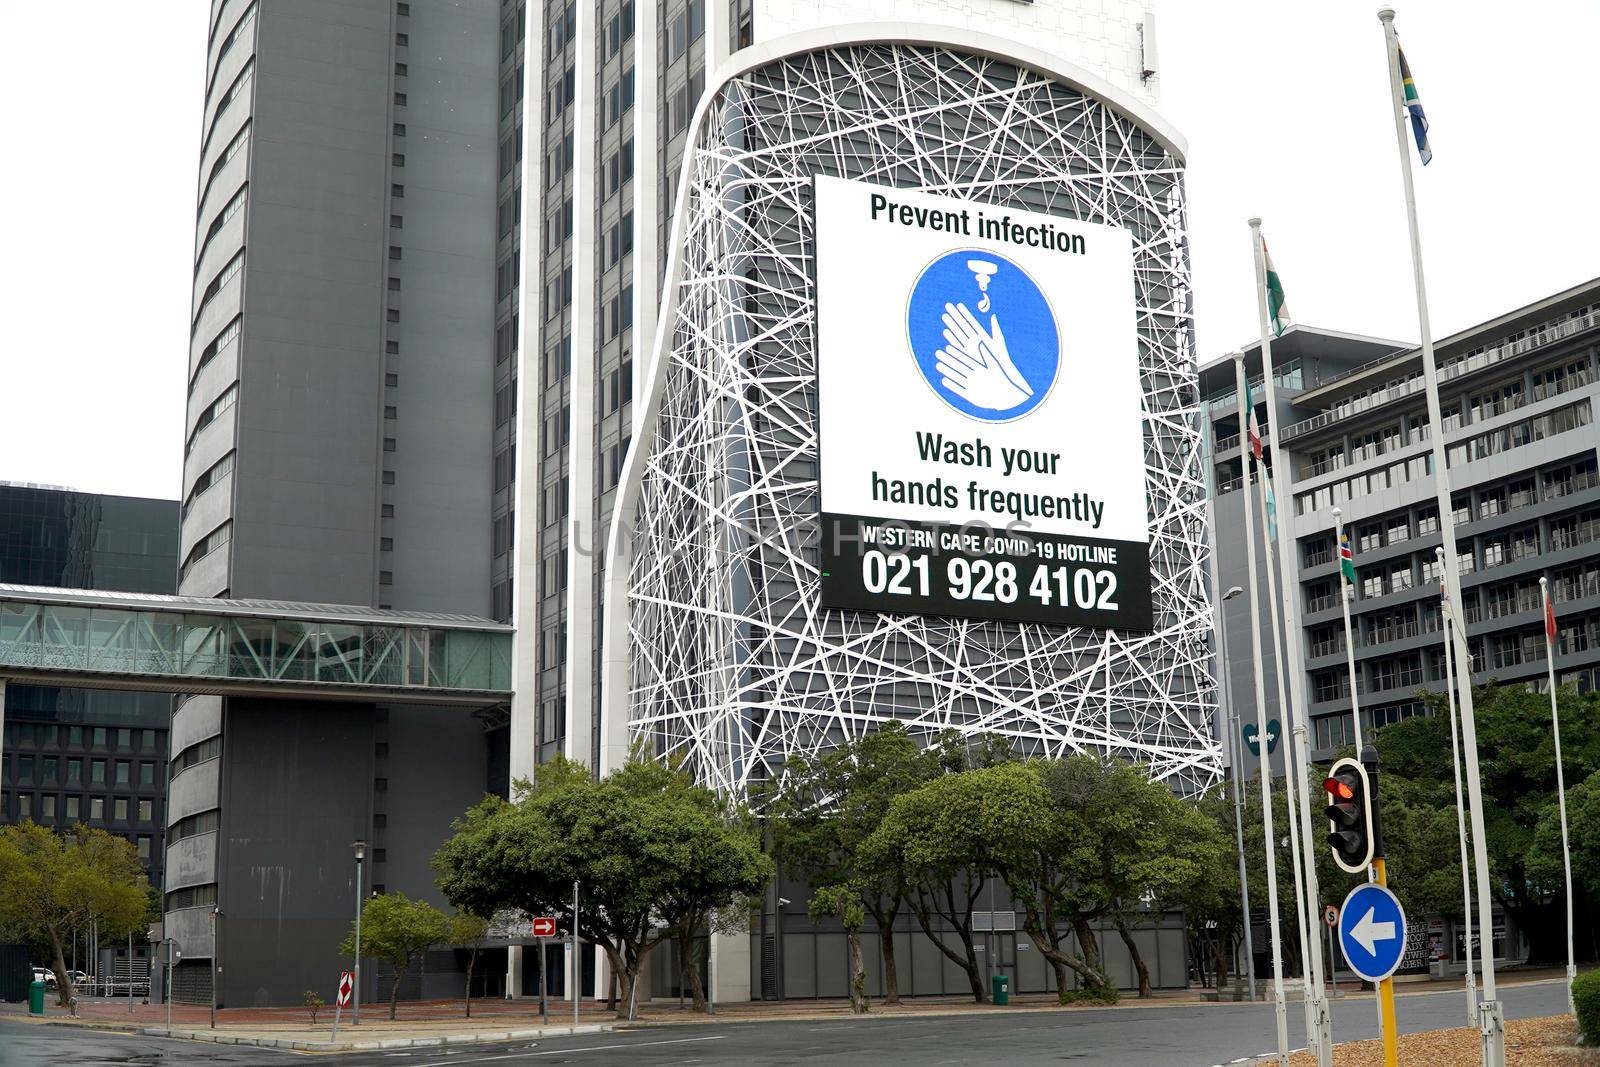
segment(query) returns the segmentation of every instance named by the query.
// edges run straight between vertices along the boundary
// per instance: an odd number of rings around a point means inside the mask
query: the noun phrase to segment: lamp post
[[[1228,753],[1233,767],[1232,788],[1241,893],[1241,903],[1249,998],[1253,1002],[1256,997],[1256,982],[1244,842],[1242,827],[1242,809],[1239,780],[1242,760],[1236,754],[1240,729],[1231,686],[1231,670],[1227,663],[1226,632],[1223,608],[1219,605],[1217,616],[1219,655],[1219,672],[1222,676],[1223,689],[1227,707],[1225,728],[1228,734]],[[1236,585],[1229,588],[1220,599],[1224,603],[1242,594],[1244,588]]]
[[[367,844],[364,840],[356,840],[352,845],[355,855],[356,866],[355,885],[355,912],[354,955],[352,1001],[352,1025],[359,1026],[359,1019],[361,983],[360,963],[361,953],[361,925],[363,898],[363,865]]]

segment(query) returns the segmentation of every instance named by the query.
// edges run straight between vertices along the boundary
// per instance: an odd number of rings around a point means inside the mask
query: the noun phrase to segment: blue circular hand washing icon
[[[924,269],[911,290],[907,313],[908,339],[918,368],[930,387],[947,405],[967,416],[990,422],[1008,422],[1026,415],[1041,403],[1055,383],[1060,363],[1060,340],[1054,314],[1039,288],[1023,270],[1002,256],[979,250],[958,250],[941,256]]]

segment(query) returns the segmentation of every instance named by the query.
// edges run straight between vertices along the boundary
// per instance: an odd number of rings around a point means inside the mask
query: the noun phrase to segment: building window
[[[96,823],[103,823],[105,818],[105,801],[103,797],[90,797],[89,816],[90,821]]]
[[[153,800],[149,799],[140,799],[138,803],[138,818],[141,823],[149,823],[153,821]]]
[[[77,796],[67,796],[65,799],[65,818],[68,823],[76,823],[80,817],[80,808],[81,798]]]
[[[117,760],[115,768],[115,784],[120,785],[127,785],[131,784],[131,766],[129,761],[123,760]]]
[[[118,797],[114,799],[113,810],[113,819],[117,822],[126,822],[128,818],[129,806],[127,797]]]
[[[405,155],[396,152],[392,157],[392,166],[396,168],[403,168],[405,165]]]
[[[103,759],[96,759],[91,761],[91,784],[104,784],[106,780],[106,761]]]
[[[402,248],[399,246],[389,246],[388,254],[391,261],[398,261],[402,259]]]

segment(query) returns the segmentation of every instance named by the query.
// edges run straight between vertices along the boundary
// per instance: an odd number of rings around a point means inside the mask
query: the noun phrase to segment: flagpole
[[[1298,776],[1300,836],[1308,907],[1314,912],[1320,895],[1312,842],[1313,829],[1307,784],[1310,778],[1309,741],[1306,727],[1305,678],[1296,547],[1288,524],[1280,523],[1277,533],[1281,601],[1284,611],[1288,705],[1283,710],[1294,734],[1299,766],[1290,772]],[[1271,344],[1272,329],[1267,298],[1267,276],[1259,217],[1250,219],[1262,353],[1262,370],[1269,417],[1268,431],[1276,468],[1273,473],[1279,500],[1293,500],[1287,455],[1281,448]],[[1321,939],[1312,937],[1309,944],[1305,995],[1311,998],[1316,1037],[1310,1044],[1317,1052],[1319,1067],[1332,1067],[1333,1047],[1330,1016],[1324,989]]]
[[[1454,623],[1447,604],[1441,596],[1441,619],[1445,636],[1446,675],[1452,747],[1452,765],[1454,780],[1464,904],[1466,965],[1465,986],[1469,1026],[1478,1023],[1476,985],[1472,961],[1473,922],[1472,918],[1471,873],[1467,852],[1466,816],[1462,799],[1460,756],[1457,734],[1456,677],[1453,638]],[[1440,547],[1436,551],[1443,594],[1444,550]]]
[[[1286,1006],[1283,984],[1283,971],[1270,783],[1270,767],[1266,749],[1267,723],[1254,526],[1251,520],[1251,477],[1247,465],[1242,482],[1247,554],[1247,594],[1249,598],[1254,678],[1254,694],[1257,717],[1260,764],[1260,786],[1268,899],[1268,910],[1273,970],[1273,993],[1279,1065],[1287,1067],[1289,1051]],[[1235,354],[1236,381],[1241,419],[1247,417],[1248,405],[1243,354]]]
[[[1446,557],[1444,577],[1449,605],[1461,603],[1458,560],[1438,377],[1429,319],[1413,178],[1402,113],[1404,94],[1399,72],[1398,40],[1393,24],[1394,10],[1386,7],[1377,13],[1385,34],[1389,73],[1390,109],[1400,157],[1418,313],[1421,352],[1430,425],[1431,450],[1441,534]],[[1492,907],[1489,890],[1491,877],[1486,843],[1474,704],[1465,633],[1458,627],[1453,634],[1463,666],[1463,683],[1460,688],[1460,711],[1476,873],[1479,928],[1483,935],[1484,998],[1479,1015],[1484,1067],[1505,1067],[1504,1007],[1497,998],[1492,941]]]
[[[1314,932],[1307,923],[1308,906],[1301,855],[1298,821],[1294,816],[1298,806],[1297,763],[1291,734],[1280,722],[1279,733],[1284,749],[1286,809],[1290,833],[1291,871],[1295,889],[1297,930],[1302,950],[1303,1005],[1307,1045],[1315,1049],[1320,1038],[1311,994],[1308,942],[1314,939]],[[1263,534],[1270,614],[1275,654],[1275,674],[1280,712],[1287,708],[1285,639],[1280,617],[1278,580],[1275,571],[1274,525],[1268,519],[1267,494],[1270,490],[1270,476],[1262,462],[1256,461],[1256,468],[1261,471],[1264,490],[1257,498],[1259,517]],[[1264,736],[1261,742],[1265,751],[1267,740]]]
[[[1241,904],[1249,999],[1253,1002],[1257,998],[1244,837],[1242,828],[1241,775],[1244,759],[1238,750],[1239,726],[1229,667],[1224,602],[1228,595],[1221,589],[1216,531],[1215,436],[1212,420],[1202,415],[1203,424],[1208,507],[1208,538],[1210,553],[1210,575],[1215,597],[1216,629],[1218,649],[1217,661],[1225,707],[1222,717],[1228,741],[1226,749],[1232,769],[1231,776],[1241,896]]]
[[[1555,668],[1555,654],[1556,621],[1550,594],[1548,577],[1541,575],[1540,584],[1544,604],[1548,678],[1551,706],[1565,881],[1566,909],[1568,1011],[1574,1014],[1573,982],[1576,976],[1574,950],[1573,895],[1568,829]]]
[[[1354,744],[1358,757],[1362,749],[1361,726],[1359,712],[1358,681],[1350,612],[1350,601],[1353,597],[1355,585],[1353,555],[1349,572],[1345,572],[1344,539],[1345,535],[1342,520],[1342,509],[1336,506],[1332,510],[1335,522],[1335,550],[1339,555],[1341,594],[1340,598],[1343,620],[1343,629],[1346,646],[1349,691],[1351,700]]]

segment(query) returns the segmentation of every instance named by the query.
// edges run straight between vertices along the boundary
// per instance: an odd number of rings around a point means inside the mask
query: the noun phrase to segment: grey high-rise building
[[[1350,600],[1354,671],[1364,741],[1378,727],[1431,711],[1422,695],[1447,687],[1437,548],[1441,546],[1420,355],[1416,347],[1296,326],[1273,345],[1279,409],[1268,413],[1261,399],[1259,346],[1245,350],[1260,421],[1279,420],[1280,463],[1290,463],[1293,498],[1277,507],[1294,534],[1298,621],[1285,640],[1300,643],[1306,674],[1286,681],[1303,687],[1312,760],[1325,762],[1354,741],[1349,657],[1340,604],[1348,589],[1341,574],[1332,510],[1340,507],[1357,574]],[[1450,466],[1464,613],[1474,683],[1519,685],[1544,691],[1548,683],[1540,577],[1547,577],[1558,620],[1555,680],[1588,692],[1600,685],[1600,472],[1594,416],[1600,370],[1600,280],[1594,280],[1496,316],[1436,342],[1447,461]],[[1241,421],[1231,357],[1201,368],[1206,414],[1217,440],[1213,452],[1219,586],[1249,588],[1243,539],[1225,534],[1243,526]],[[1240,723],[1255,719],[1248,600],[1239,596],[1222,606],[1234,714],[1230,749],[1240,759]],[[1523,950],[1514,924],[1497,911],[1494,938],[1496,956],[1517,959]],[[1453,960],[1464,959],[1462,916],[1443,916],[1442,950]],[[1288,722],[1280,706],[1269,635],[1264,699],[1272,717]],[[1263,620],[1269,620],[1264,576],[1258,592]]]
[[[785,0],[528,3],[511,0],[213,0],[208,33],[182,505],[180,593],[489,617],[518,627],[511,707],[482,712],[189,697],[174,712],[168,924],[187,946],[179,987],[200,996],[221,941],[234,1002],[294,999],[327,968],[348,924],[350,841],[372,842],[371,887],[436,897],[427,860],[460,810],[558,753],[600,766],[603,562],[618,480],[639,423],[635,402],[656,320],[687,136],[710,84],[734,54],[825,27],[837,39],[903,41],[913,14],[947,45],[953,32],[977,29],[1048,48],[1101,91],[1146,105],[1157,95],[1151,22],[1139,0],[1037,7],[992,0],[953,5],[804,5]],[[516,991],[529,985],[513,959],[507,979]],[[242,964],[272,979],[235,977]]]

